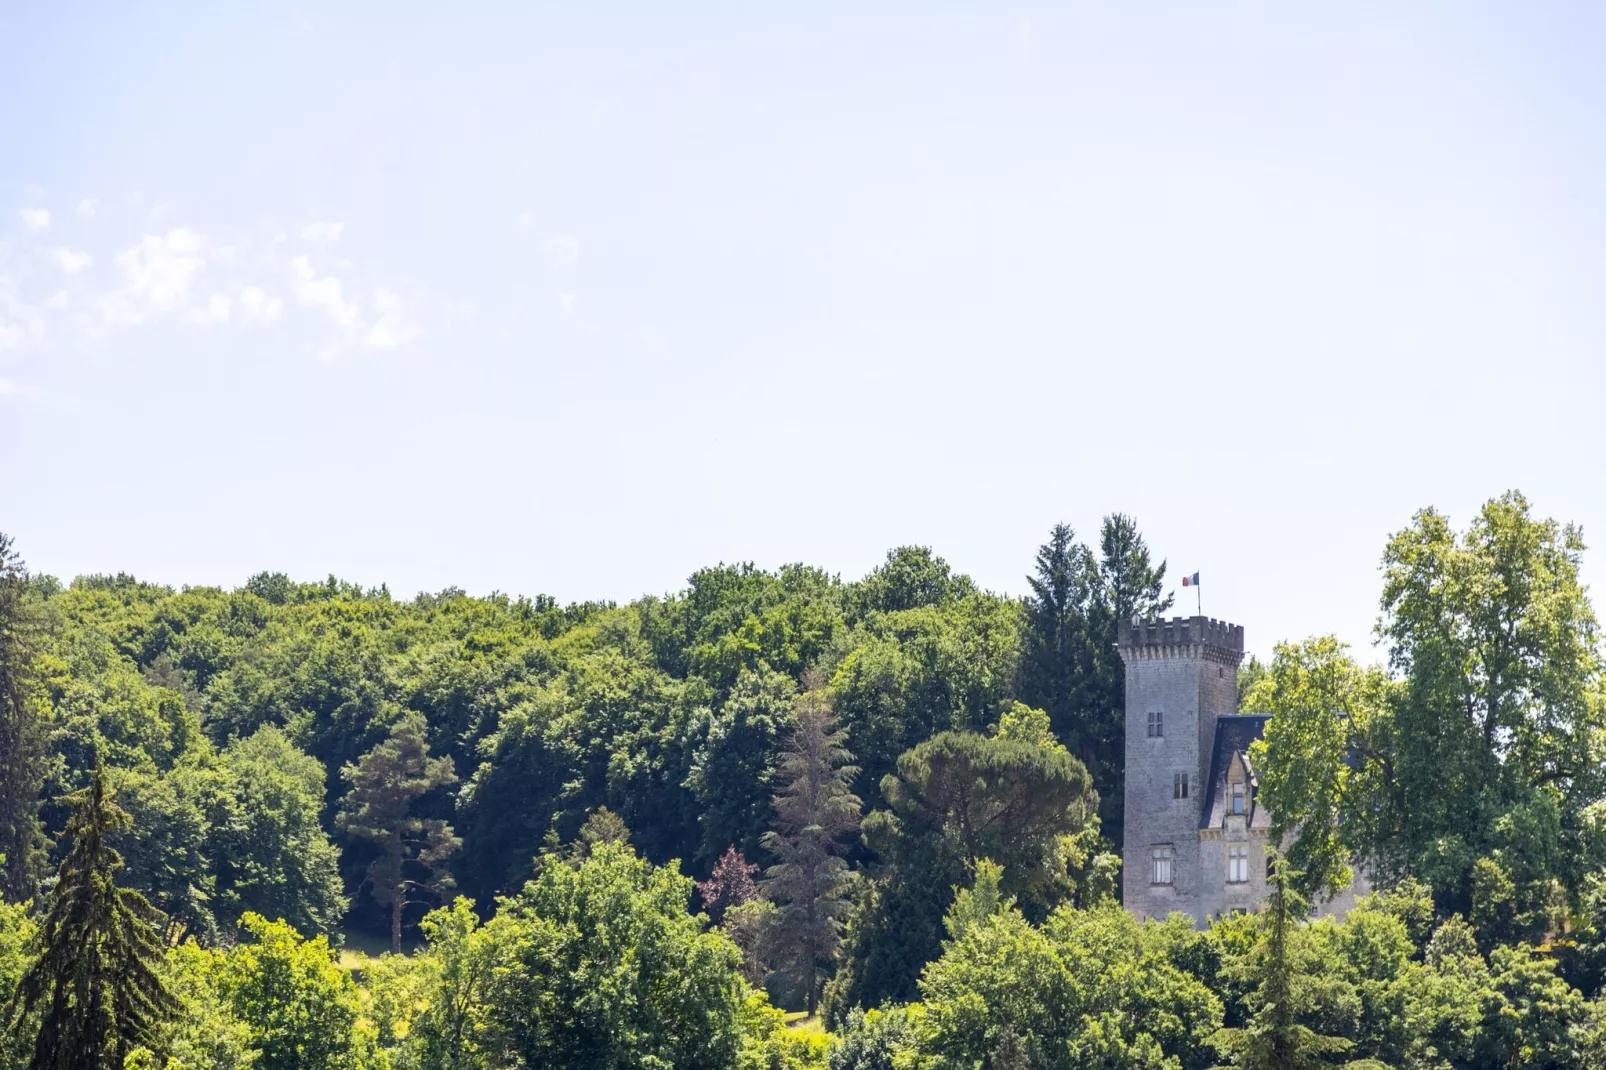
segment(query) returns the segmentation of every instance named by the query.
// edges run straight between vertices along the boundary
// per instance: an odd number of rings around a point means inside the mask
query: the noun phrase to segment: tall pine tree
[[[862,802],[849,788],[857,770],[835,722],[828,693],[814,681],[805,681],[812,685],[796,699],[796,720],[789,747],[782,756],[779,768],[781,787],[773,799],[775,824],[762,841],[778,862],[767,870],[762,891],[777,907],[773,937],[780,975],[803,992],[808,1013],[814,1015],[822,983],[840,948],[843,920],[848,910],[851,875],[845,860],[843,839],[858,829]]]
[[[28,574],[9,537],[0,532],[0,860],[0,895],[15,901],[33,897],[44,860],[45,841],[39,817],[40,794],[44,779],[44,741],[32,679],[36,618],[29,605]]]
[[[29,1028],[37,1011],[39,1025],[28,1070],[92,1070],[122,1066],[130,1050],[153,1045],[161,1024],[179,1011],[179,1003],[167,990],[158,969],[165,950],[160,935],[163,916],[137,891],[118,887],[115,879],[124,862],[106,839],[131,825],[128,815],[116,805],[98,760],[89,786],[67,798],[73,809],[65,831],[73,846],[59,868],[59,878],[40,934],[41,954],[20,981],[13,1011],[13,1030]]]
[[[393,725],[388,737],[342,772],[351,785],[337,818],[337,826],[348,834],[374,841],[382,852],[369,867],[367,876],[375,901],[389,910],[393,951],[400,953],[405,909],[411,903],[432,901],[453,885],[442,865],[461,842],[445,820],[422,818],[412,813],[413,804],[429,791],[457,782],[451,757],[430,758],[426,738],[426,721],[421,713],[410,712]]]
[[[1166,563],[1155,565],[1133,517],[1112,513],[1102,521],[1098,555],[1078,541],[1071,526],[1057,523],[1037,555],[1026,604],[1028,623],[1020,680],[1021,700],[1048,713],[1057,738],[1089,769],[1099,794],[1101,827],[1106,837],[1118,845],[1123,835],[1124,751],[1124,669],[1115,647],[1119,621],[1137,618],[1150,619],[1170,608],[1173,599],[1163,591]]]

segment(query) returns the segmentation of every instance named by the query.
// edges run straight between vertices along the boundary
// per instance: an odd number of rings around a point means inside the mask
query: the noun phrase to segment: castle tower
[[[1244,652],[1243,627],[1200,616],[1152,622],[1124,622],[1119,626],[1117,647],[1125,666],[1125,826],[1123,850],[1123,891],[1126,908],[1140,917],[1161,917],[1176,909],[1201,917],[1218,896],[1201,862],[1201,820],[1219,719],[1237,714],[1237,669]]]

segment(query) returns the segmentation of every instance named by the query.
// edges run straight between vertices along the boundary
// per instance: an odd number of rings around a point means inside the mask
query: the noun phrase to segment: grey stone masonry
[[[1125,666],[1126,698],[1123,895],[1127,908],[1141,917],[1162,917],[1179,910],[1202,920],[1208,907],[1222,901],[1218,885],[1227,876],[1213,856],[1205,866],[1201,819],[1218,718],[1237,713],[1237,669],[1244,652],[1243,627],[1200,616],[1162,621],[1121,623],[1116,644]],[[1263,871],[1263,857],[1255,857],[1251,865]]]

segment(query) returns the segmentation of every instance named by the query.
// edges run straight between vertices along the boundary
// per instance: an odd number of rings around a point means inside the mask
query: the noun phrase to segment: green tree
[[[39,817],[40,796],[45,777],[43,727],[41,721],[41,702],[36,690],[37,616],[30,602],[28,573],[9,536],[0,532],[0,894],[17,901],[33,896],[44,859],[45,841]]]
[[[127,826],[129,818],[115,803],[104,768],[97,764],[89,785],[66,800],[73,809],[65,831],[72,845],[61,867],[39,935],[40,955],[20,980],[16,1000],[19,1024],[40,1013],[29,1070],[77,1070],[120,1065],[133,1048],[155,1044],[161,1024],[179,1009],[162,978],[161,916],[140,893],[117,886],[116,876],[123,864],[107,837]]]
[[[228,953],[218,987],[234,1016],[247,1027],[256,1070],[359,1070],[369,1065],[374,1040],[371,1026],[361,1020],[360,994],[350,974],[337,965],[323,936],[304,941],[289,925],[247,913],[240,921],[246,939]]]
[[[428,942],[427,960],[435,973],[433,988],[409,1035],[421,1066],[441,1070],[462,1070],[483,1065],[484,1051],[481,1035],[488,1029],[485,1002],[499,959],[493,930],[481,927],[470,900],[460,896],[451,904],[428,913],[419,924]]]
[[[1560,851],[1562,830],[1580,826],[1579,809],[1606,793],[1605,770],[1592,743],[1606,727],[1596,618],[1578,574],[1584,545],[1578,528],[1532,517],[1527,500],[1515,492],[1487,502],[1465,532],[1458,535],[1443,515],[1429,508],[1390,540],[1384,554],[1383,619],[1378,628],[1402,687],[1397,700],[1394,750],[1386,756],[1394,795],[1375,798],[1375,805],[1388,808],[1392,834],[1370,846],[1383,870],[1410,872],[1431,883],[1443,911],[1474,910],[1476,864],[1487,857],[1494,880],[1510,880],[1512,895],[1503,912],[1517,930],[1536,936],[1548,926],[1553,882],[1576,889],[1582,882],[1581,853]]]
[[[1098,555],[1078,541],[1070,525],[1056,524],[1038,551],[1033,574],[1027,577],[1032,593],[1026,598],[1027,628],[1021,662],[1021,699],[1047,712],[1056,735],[1087,768],[1103,802],[1100,820],[1117,844],[1123,831],[1125,670],[1115,648],[1119,623],[1136,618],[1151,619],[1171,607],[1172,597],[1163,593],[1166,562],[1155,565],[1133,518],[1119,513],[1106,516],[1101,525]]]
[[[1097,1067],[1103,1070],[1137,1070],[1158,1067],[1200,1070],[1209,1063],[1206,1039],[1220,1027],[1221,1005],[1200,981],[1169,963],[1159,926],[1144,926],[1111,902],[1090,911],[1061,906],[1041,928],[1032,926],[1016,909],[1002,905],[977,909],[993,892],[958,900],[949,928],[954,932],[940,958],[928,965],[919,982],[925,1011],[916,1024],[921,1066],[941,1070],[980,1067]]]
[[[1294,888],[1294,875],[1283,857],[1268,850],[1268,899],[1261,920],[1263,935],[1260,945],[1239,967],[1256,986],[1249,1002],[1254,1013],[1245,1027],[1223,1029],[1212,1041],[1233,1065],[1247,1070],[1313,1070],[1330,1065],[1329,1056],[1349,1051],[1354,1043],[1345,1037],[1323,1035],[1306,1024],[1321,1004],[1301,926],[1307,907]]]
[[[414,803],[427,793],[456,782],[451,758],[430,758],[425,734],[426,726],[422,714],[407,713],[392,727],[388,737],[342,773],[351,786],[337,819],[337,827],[349,834],[375,842],[382,852],[369,868],[367,878],[376,901],[389,909],[392,951],[400,953],[405,909],[421,891],[436,895],[451,885],[450,875],[444,872],[443,863],[460,844],[447,821],[416,816],[412,811]]]
[[[799,696],[795,708],[795,726],[779,770],[781,785],[774,798],[775,824],[763,844],[778,861],[766,871],[763,894],[777,906],[775,943],[783,977],[798,989],[811,1016],[816,1010],[819,988],[840,947],[842,920],[847,911],[850,880],[843,839],[859,827],[861,802],[848,786],[857,770],[836,726],[827,691],[815,685]]]
[[[849,922],[844,969],[829,988],[832,1017],[854,1005],[869,1006],[914,998],[921,967],[939,953],[944,914],[954,887],[971,883],[985,859],[1004,866],[1005,894],[1019,898],[1028,916],[1042,920],[1057,903],[1107,884],[1091,856],[1097,839],[1096,799],[1085,768],[1053,738],[1044,713],[1018,704],[1002,717],[993,736],[945,731],[900,756],[897,771],[882,781],[887,809],[874,811],[864,823],[864,841],[876,854],[873,878],[861,892]]]
[[[339,871],[339,852],[320,823],[324,794],[324,769],[316,759],[298,750],[282,730],[268,725],[247,738],[232,742],[222,756],[223,789],[216,794],[209,823],[207,851],[217,875],[214,911],[222,924],[234,925],[245,912],[286,921],[300,933],[334,935],[347,908]]]
[[[498,955],[484,998],[484,1013],[472,1032],[494,1066],[565,1067],[575,1070],[638,1070],[733,1065],[739,1045],[739,1021],[747,990],[737,973],[740,954],[723,935],[703,931],[700,919],[685,909],[694,885],[671,867],[654,867],[621,842],[599,842],[581,857],[543,856],[537,875],[519,895],[503,900],[496,916],[484,927],[486,945]]]

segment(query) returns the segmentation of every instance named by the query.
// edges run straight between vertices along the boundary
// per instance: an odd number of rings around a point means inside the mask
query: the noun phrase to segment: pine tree
[[[41,954],[20,981],[14,1007],[14,1030],[20,1030],[39,1011],[38,1029],[29,1070],[90,1070],[123,1066],[126,1055],[137,1046],[153,1047],[161,1024],[179,1011],[178,1001],[168,992],[158,970],[164,951],[160,934],[163,917],[138,891],[117,887],[115,876],[124,864],[106,838],[131,826],[129,816],[116,805],[98,761],[89,786],[67,798],[73,809],[65,831],[73,846],[58,870],[59,878],[40,934]]]
[[[1241,1070],[1318,1070],[1331,1064],[1326,1056],[1347,1051],[1354,1045],[1347,1039],[1319,1034],[1301,1021],[1315,1011],[1316,995],[1309,971],[1309,953],[1300,946],[1300,923],[1307,913],[1307,905],[1294,888],[1299,876],[1278,852],[1267,850],[1268,898],[1260,920],[1263,935],[1258,948],[1239,969],[1242,978],[1258,982],[1251,1001],[1256,1011],[1244,1029],[1222,1029],[1211,1042]]]
[[[1097,566],[1087,548],[1077,542],[1074,530],[1063,522],[1052,527],[1048,542],[1037,550],[1034,574],[1027,578],[1032,592],[1026,601],[1028,624],[1021,673],[1021,696],[1028,705],[1047,711],[1056,736],[1091,769],[1096,739],[1087,731],[1088,689],[1093,673],[1088,616],[1097,582]]]
[[[803,990],[809,1015],[814,1015],[826,970],[838,955],[851,878],[841,840],[859,827],[861,801],[849,788],[857,771],[837,729],[828,693],[813,679],[795,703],[795,728],[779,764],[780,789],[772,799],[776,821],[762,843],[779,861],[767,870],[762,891],[776,906],[774,946],[782,966],[778,973]]]
[[[43,733],[32,691],[31,678],[36,622],[27,600],[28,574],[9,537],[0,532],[0,894],[15,901],[31,898],[37,890],[37,882],[44,859],[45,840],[39,819],[40,795],[45,773]]]
[[[400,953],[405,908],[412,902],[428,902],[454,885],[442,865],[461,843],[445,820],[422,818],[411,813],[414,802],[430,791],[456,782],[452,758],[430,758],[423,714],[411,711],[394,724],[387,738],[342,771],[351,786],[337,817],[337,827],[349,834],[371,840],[381,848],[381,854],[368,868],[367,879],[376,902],[390,910],[392,949]],[[415,897],[418,892],[431,893],[428,899]]]

